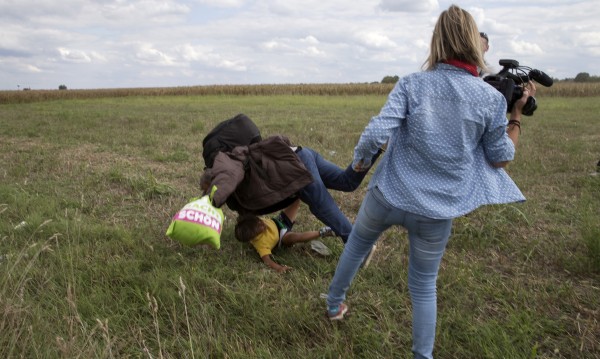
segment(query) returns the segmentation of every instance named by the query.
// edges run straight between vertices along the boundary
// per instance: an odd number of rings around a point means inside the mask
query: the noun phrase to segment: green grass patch
[[[326,291],[343,247],[339,239],[326,240],[334,255],[322,258],[301,245],[275,254],[277,259],[294,269],[282,276],[265,267],[252,249],[234,239],[232,231],[235,214],[227,209],[221,250],[182,247],[164,235],[173,214],[198,193],[197,183],[202,169],[201,140],[217,123],[242,112],[254,119],[264,135],[285,134],[293,143],[314,148],[341,167],[350,162],[354,146],[369,119],[379,112],[387,97],[383,94],[332,95],[330,87],[326,95],[263,94],[240,96],[221,94],[152,96],[94,97],[87,93],[51,101],[9,101],[0,107],[0,357],[239,358],[388,358],[411,357],[411,310],[407,287],[407,238],[405,230],[396,227],[384,233],[372,264],[358,274],[347,299],[351,310],[345,322],[331,323],[324,318],[325,302],[318,296]],[[441,358],[600,358],[599,306],[600,302],[600,179],[595,173],[600,151],[597,115],[600,111],[598,97],[541,97],[535,116],[524,119],[516,159],[507,170],[528,199],[525,203],[484,207],[456,220],[438,281],[439,321],[435,354]],[[366,183],[354,193],[332,193],[349,218],[355,217],[366,190]],[[322,225],[302,205],[296,229],[316,229]]]

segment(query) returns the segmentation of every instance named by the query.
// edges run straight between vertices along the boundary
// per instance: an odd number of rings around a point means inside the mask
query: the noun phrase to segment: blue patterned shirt
[[[490,164],[514,159],[515,146],[506,133],[506,101],[499,91],[463,69],[440,63],[434,70],[415,73],[400,79],[390,94],[379,115],[372,118],[362,134],[354,152],[354,166],[361,162],[366,167],[379,147],[388,142],[387,150],[372,177],[369,188],[377,186],[391,205],[409,212],[437,219],[454,218],[470,212],[482,205],[524,201],[525,198],[504,169],[494,167]]]

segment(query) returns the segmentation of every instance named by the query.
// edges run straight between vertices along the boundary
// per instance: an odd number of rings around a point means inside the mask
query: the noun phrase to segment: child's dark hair
[[[234,231],[235,237],[238,241],[243,242],[248,242],[256,237],[265,230],[265,224],[260,218],[255,215],[251,214],[243,214],[238,217],[235,227]]]

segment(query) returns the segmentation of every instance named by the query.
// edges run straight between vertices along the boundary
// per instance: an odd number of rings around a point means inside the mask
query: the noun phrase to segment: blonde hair
[[[431,40],[429,57],[423,65],[424,70],[430,70],[434,68],[437,63],[449,60],[458,60],[486,69],[482,51],[479,31],[473,17],[466,11],[455,5],[451,5],[448,9],[443,12],[437,20]]]

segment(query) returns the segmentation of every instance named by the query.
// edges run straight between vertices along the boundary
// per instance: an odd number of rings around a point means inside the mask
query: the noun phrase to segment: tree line
[[[575,82],[600,82],[600,76],[591,76],[589,73],[585,72],[579,72],[574,79],[565,79],[567,80],[571,80]]]

